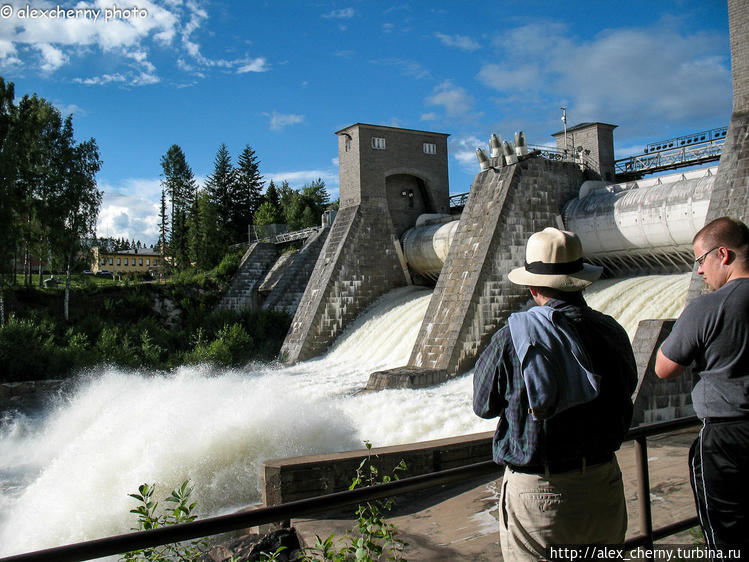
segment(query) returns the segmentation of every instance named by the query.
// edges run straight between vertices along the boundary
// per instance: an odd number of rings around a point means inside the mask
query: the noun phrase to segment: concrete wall
[[[350,322],[380,296],[392,289],[407,283],[396,252],[394,230],[381,202],[381,207],[358,205],[345,207],[339,210],[318,259],[281,350],[282,361],[289,363],[307,359],[323,353]]]
[[[682,376],[669,380],[660,380],[654,372],[656,353],[674,325],[675,320],[644,320],[639,323],[638,328],[632,343],[638,370],[638,383],[634,398],[635,405],[632,423],[633,427],[645,424],[691,416],[694,415],[691,396],[691,391],[697,377],[690,370]]]
[[[278,254],[274,244],[257,242],[250,245],[242,259],[240,265],[227,290],[219,303],[218,308],[237,310],[248,309],[258,309],[263,301],[258,294],[257,289],[263,281],[268,271],[278,258]]]
[[[571,161],[578,146],[582,146],[584,150],[588,150],[589,154],[583,156],[585,160],[594,166],[595,170],[603,180],[614,181],[614,154],[613,129],[617,126],[608,124],[595,122],[596,123],[585,123],[568,128],[566,139],[564,131],[558,132],[552,135],[557,140],[557,150],[567,150]]]
[[[368,450],[361,450],[264,461],[263,466],[263,488],[262,493],[264,505],[270,506],[341,491],[347,490],[361,461],[367,458]],[[398,473],[401,478],[420,475],[490,460],[492,456],[492,432],[471,435],[396,446],[373,448],[371,452],[371,463],[377,467],[381,476],[392,473],[393,468],[403,460],[407,466],[407,471]]]
[[[729,125],[725,143],[721,156],[706,221],[708,223],[716,218],[727,215],[739,218],[746,223],[749,222],[749,41],[747,41],[747,29],[749,29],[749,3],[745,0],[728,0],[729,28],[731,48],[733,87],[733,111]],[[705,285],[694,267],[688,298],[692,299],[705,290]]]
[[[281,311],[294,315],[303,297],[305,290],[314,270],[319,255],[330,232],[330,228],[325,228],[308,239],[299,251],[291,255],[282,255],[276,263],[279,267],[278,278],[273,280],[270,272],[266,287],[270,289],[263,304],[263,308]],[[280,263],[283,257],[284,264]]]
[[[447,157],[447,134],[357,123],[338,132],[338,145],[340,184],[340,207],[363,204],[366,208],[371,201],[378,205],[389,199],[394,212],[398,212],[401,203],[406,203],[399,190],[392,193],[390,199],[386,193],[386,180],[392,176],[407,175],[424,181],[425,194],[415,190],[414,195],[424,199],[420,204],[434,212],[449,213],[449,187]],[[372,148],[372,138],[384,139],[385,149]],[[424,152],[424,143],[435,144],[435,155]],[[394,222],[399,223],[396,216]]]

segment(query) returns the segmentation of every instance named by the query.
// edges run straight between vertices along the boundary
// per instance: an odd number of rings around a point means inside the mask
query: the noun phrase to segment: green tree
[[[229,219],[233,241],[246,240],[248,233],[248,228],[252,223],[254,215],[263,200],[262,194],[263,180],[259,167],[259,161],[254,150],[247,144],[238,158],[238,167],[235,181],[232,192],[232,203]]]
[[[170,147],[165,155],[161,157],[162,175],[162,185],[171,201],[171,234],[169,242],[169,254],[172,260],[172,264],[180,271],[190,266],[189,250],[188,215],[195,196],[196,184],[193,173],[181,148],[175,144]]]
[[[278,208],[274,206],[270,201],[264,201],[255,213],[254,221],[256,226],[262,226],[272,224],[278,224],[281,222],[282,218]]]
[[[169,232],[169,217],[167,212],[166,193],[165,189],[162,188],[161,195],[159,219],[158,230],[159,228],[159,235],[158,244],[161,264],[165,264],[165,257],[167,253],[167,244]]]
[[[16,109],[14,105],[14,86],[12,82],[6,83],[0,76],[0,326],[5,325],[5,311],[4,290],[6,282],[6,275],[11,274],[12,257],[15,253],[16,239],[16,221],[15,212],[16,204],[15,181],[15,161],[12,149],[8,141]]]
[[[66,278],[64,297],[64,319],[69,321],[69,303],[73,258],[81,248],[81,240],[93,234],[102,200],[102,193],[98,190],[95,177],[101,167],[101,162],[96,141],[92,138],[79,144],[75,144],[72,137],[72,117],[67,117],[65,124],[65,144],[62,148],[65,172],[55,196],[54,204],[56,217],[59,221],[54,241],[65,261]]]
[[[49,200],[49,192],[58,180],[57,174],[60,170],[53,161],[55,149],[59,141],[62,123],[59,111],[47,101],[35,94],[31,96],[25,95],[21,100],[11,126],[10,135],[13,154],[12,158],[16,165],[13,179],[16,210],[16,219],[20,227],[19,241],[23,249],[24,277],[24,285],[31,285],[31,258],[36,255],[39,259],[41,276],[41,262],[46,260],[48,252],[48,236],[51,223]]]
[[[210,201],[216,209],[216,215],[217,225],[216,232],[219,237],[218,243],[228,245],[232,239],[232,234],[230,230],[232,210],[234,205],[233,196],[234,186],[238,176],[234,168],[226,145],[221,143],[214,160],[214,172],[207,178],[205,186]]]
[[[321,218],[328,205],[329,195],[325,187],[325,182],[319,178],[309,184],[304,185],[300,191],[292,189],[285,180],[279,189],[280,195],[280,203],[285,223],[294,230],[317,226],[321,223]]]

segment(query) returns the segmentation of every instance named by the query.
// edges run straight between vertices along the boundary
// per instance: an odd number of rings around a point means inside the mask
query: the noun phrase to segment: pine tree
[[[159,227],[159,236],[158,243],[161,260],[162,268],[165,266],[165,257],[167,254],[167,243],[169,232],[169,218],[167,212],[166,193],[165,189],[162,189],[161,194],[161,198],[159,220],[158,229]]]
[[[253,218],[263,199],[262,195],[263,181],[259,169],[259,161],[254,151],[250,146],[246,145],[239,157],[237,173],[232,192],[232,203],[230,215],[230,227],[235,241],[243,240],[247,237],[249,225],[253,224]]]
[[[214,160],[214,172],[207,178],[205,186],[210,201],[216,209],[216,218],[218,222],[216,231],[219,236],[218,243],[224,245],[231,243],[232,237],[231,221],[233,202],[233,192],[237,174],[232,165],[229,153],[226,145],[221,143]]]
[[[175,266],[181,271],[190,266],[189,251],[188,215],[195,196],[196,184],[193,173],[187,162],[182,149],[177,145],[172,145],[161,159],[162,173],[162,184],[171,201],[171,236],[169,240],[169,253]]]

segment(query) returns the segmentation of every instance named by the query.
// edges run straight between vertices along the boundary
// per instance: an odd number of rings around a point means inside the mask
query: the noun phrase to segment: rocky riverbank
[[[13,410],[30,411],[37,410],[43,407],[50,397],[61,390],[66,381],[57,379],[50,379],[46,380],[0,383],[0,413]]]

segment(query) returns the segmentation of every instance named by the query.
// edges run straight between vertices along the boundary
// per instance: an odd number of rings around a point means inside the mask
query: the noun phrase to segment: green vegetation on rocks
[[[170,369],[180,365],[208,362],[221,366],[241,366],[252,360],[272,360],[276,358],[290,323],[288,314],[265,310],[236,312],[215,309],[223,290],[236,269],[240,257],[230,255],[211,273],[182,272],[166,283],[144,283],[134,279],[121,282],[84,276],[77,277],[71,289],[74,298],[69,320],[64,320],[61,289],[5,287],[5,309],[8,315],[5,325],[0,326],[0,382],[63,378],[84,369],[103,364],[155,370]]]

